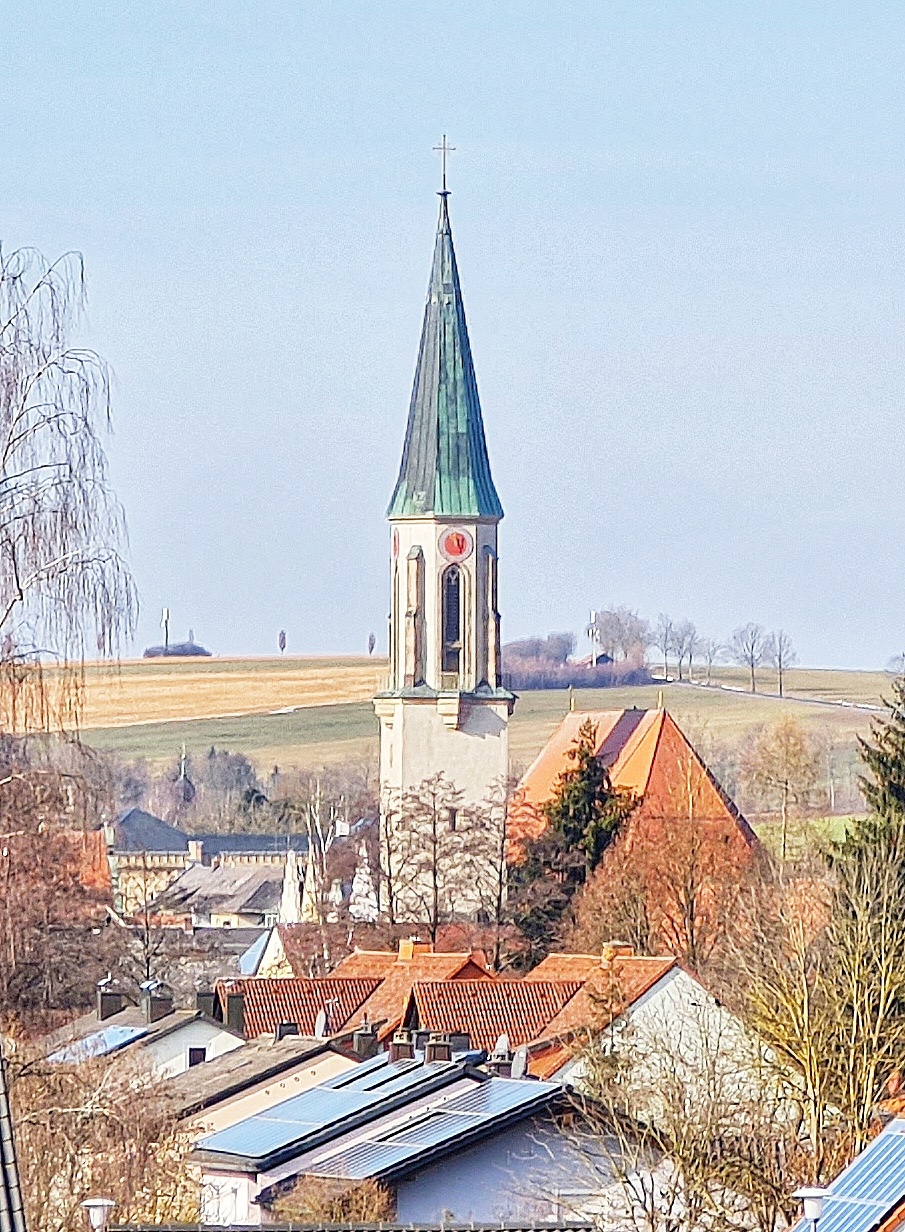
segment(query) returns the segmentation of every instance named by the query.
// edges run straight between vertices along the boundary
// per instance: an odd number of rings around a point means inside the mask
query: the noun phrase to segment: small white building
[[[127,1004],[122,993],[105,980],[98,988],[98,1004],[95,1010],[42,1040],[47,1061],[62,1064],[78,1064],[103,1057],[127,1065],[157,1080],[170,1079],[193,1067],[244,1046],[246,1041],[242,1034],[212,1017],[202,1008],[179,1010],[174,1008],[171,994],[163,986],[152,983],[143,988],[140,1006]]]

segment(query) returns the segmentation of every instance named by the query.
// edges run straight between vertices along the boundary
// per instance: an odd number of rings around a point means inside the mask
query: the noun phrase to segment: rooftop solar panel
[[[147,1034],[148,1026],[109,1026],[101,1030],[69,1044],[50,1055],[47,1060],[56,1063],[78,1063],[106,1055],[130,1042]]]
[[[379,1053],[374,1057],[361,1062],[351,1070],[342,1072],[326,1080],[320,1085],[334,1089],[346,1087],[352,1084],[360,1084],[365,1077],[377,1070],[385,1069],[388,1064],[388,1053]]]
[[[411,1152],[411,1148],[376,1143],[364,1142],[334,1155],[314,1166],[314,1175],[340,1177],[344,1179],[366,1179],[380,1174],[404,1161]]]
[[[454,1148],[458,1142],[469,1139],[473,1133],[493,1124],[503,1114],[523,1106],[529,1114],[532,1106],[557,1094],[561,1088],[553,1084],[492,1079],[450,1099],[443,1100],[405,1120],[386,1127],[372,1129],[364,1142],[359,1136],[362,1131],[355,1131],[357,1141],[345,1148],[325,1147],[312,1153],[306,1166],[313,1174],[336,1176],[351,1180],[379,1176],[407,1161],[416,1160],[427,1150],[445,1144]]]
[[[820,1232],[873,1232],[905,1198],[905,1120],[898,1120],[891,1123],[849,1166],[830,1187],[820,1224]]]
[[[201,1144],[204,1149],[257,1158],[295,1142],[301,1142],[308,1136],[342,1120],[368,1106],[373,1102],[366,1093],[331,1090],[315,1087],[277,1105],[266,1113],[253,1116],[203,1139]]]
[[[504,1112],[541,1097],[551,1089],[552,1084],[544,1083],[514,1081],[510,1079],[493,1078],[453,1097],[443,1106],[447,1110],[486,1116],[492,1116]]]
[[[885,1202],[901,1198],[905,1189],[905,1133],[888,1133],[880,1136],[868,1147],[838,1179],[832,1187],[833,1197],[866,1198],[875,1201]]]

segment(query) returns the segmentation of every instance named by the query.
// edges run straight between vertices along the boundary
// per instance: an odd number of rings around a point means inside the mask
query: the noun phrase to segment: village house
[[[653,1057],[660,1054],[701,1055],[712,1046],[720,1050],[732,1072],[758,1054],[741,1022],[671,957],[634,956],[631,947],[615,943],[599,955],[551,954],[521,980],[433,982],[420,981],[412,986],[402,1023],[411,1030],[466,1032],[474,1046],[493,1051],[502,1037],[509,1048],[526,1050],[528,1072],[539,1078],[580,1086],[584,1070],[583,1048],[602,1038],[614,1049],[631,1045],[635,1056]]]
[[[95,833],[102,834],[105,843],[110,885],[116,910],[126,915],[145,910],[178,878],[194,867],[239,867],[262,865],[282,869],[289,849],[303,855],[307,852],[307,839],[305,835],[229,834],[190,834],[139,808],[132,808]]]
[[[388,1039],[401,1022],[412,987],[419,981],[495,980],[495,976],[487,969],[485,955],[480,951],[437,953],[429,943],[402,939],[397,951],[354,951],[341,960],[327,977],[256,977],[218,982],[216,990],[219,1002],[218,1012],[228,1021],[241,1024],[249,1037],[273,1033],[281,1024],[292,1023],[304,1034],[313,1034],[319,1015],[324,1012],[326,1033],[349,1035],[359,1026],[367,1022],[377,1027],[380,1043]]]
[[[489,1075],[474,1064],[484,1054],[454,1053],[449,1042],[438,1038],[417,1054],[407,1033],[400,1031],[388,1051],[269,1110],[203,1139],[190,1157],[202,1170],[202,1222],[215,1226],[263,1223],[275,1202],[303,1178],[327,1178],[350,1187],[367,1180],[379,1181],[391,1191],[397,1221],[410,1224],[559,1219],[566,1213],[578,1217],[583,1206],[605,1203],[608,1184],[596,1159],[597,1176],[591,1197],[587,1167],[568,1125],[568,1096],[560,1084]]]
[[[269,862],[263,863],[217,864],[213,866],[193,864],[180,874],[149,904],[148,913],[156,927],[204,928],[227,929],[271,927],[278,918],[284,880],[283,864]]]
[[[360,1059],[353,1051],[342,1049],[328,1040],[278,1032],[273,1036],[252,1040],[243,1047],[221,1055],[202,1066],[196,1066],[171,1080],[167,1088],[168,1105],[194,1139],[225,1129],[251,1116],[260,1114],[291,1097],[355,1067]]]
[[[244,1033],[212,1016],[213,1002],[211,995],[199,994],[197,1007],[190,1009],[175,1009],[170,989],[155,981],[143,986],[139,1005],[130,1004],[121,990],[111,981],[105,980],[98,986],[96,1009],[38,1041],[41,1053],[50,1063],[77,1064],[103,1058],[154,1079],[168,1079],[213,1058],[244,1046]]]
[[[581,727],[590,722],[595,734],[595,753],[608,770],[612,786],[631,795],[638,802],[629,820],[632,841],[639,841],[642,832],[660,832],[680,824],[703,823],[730,846],[734,858],[746,858],[758,845],[758,838],[729,796],[725,793],[672,716],[665,709],[647,710],[634,709],[614,711],[576,711],[568,713],[520,780],[510,817],[510,838],[515,841],[541,832],[545,824],[541,808],[553,797],[560,774],[569,766],[569,751],[575,746]]]

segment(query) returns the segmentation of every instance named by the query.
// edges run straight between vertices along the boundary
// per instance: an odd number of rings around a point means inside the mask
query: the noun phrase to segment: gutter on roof
[[[227,1170],[245,1173],[259,1173],[271,1171],[301,1154],[314,1150],[347,1132],[365,1125],[426,1095],[439,1091],[464,1077],[469,1077],[482,1082],[490,1080],[490,1076],[466,1063],[449,1063],[435,1069],[424,1064],[425,1079],[391,1096],[325,1126],[319,1131],[301,1135],[290,1143],[277,1149],[270,1154],[258,1157],[209,1149],[199,1145],[187,1156],[191,1162],[215,1164]],[[306,1145],[300,1150],[302,1141]]]
[[[219,1088],[208,1096],[200,1097],[194,1104],[184,1107],[177,1115],[178,1119],[183,1119],[207,1108],[211,1107],[260,1082],[265,1082],[277,1076],[300,1062],[306,1062],[327,1052],[332,1051],[343,1057],[350,1057],[349,1053],[335,1046],[334,1041],[326,1040],[312,1046],[310,1051],[299,1051],[242,1080],[238,1080],[227,1086]],[[232,1050],[241,1056],[242,1050]],[[222,1027],[224,1024],[212,1020]]]
[[[460,1133],[449,1141],[427,1147],[418,1155],[375,1174],[370,1178],[393,1184],[441,1158],[454,1154],[524,1119],[547,1107],[569,1099],[560,1087],[552,1093],[548,1091],[540,1093],[537,1098],[499,1115],[492,1120],[482,1122],[468,1131]],[[315,1172],[304,1175],[320,1175]],[[511,1081],[506,1078],[499,1081]]]

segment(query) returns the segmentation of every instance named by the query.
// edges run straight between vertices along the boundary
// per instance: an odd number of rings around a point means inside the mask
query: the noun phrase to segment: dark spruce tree
[[[542,809],[547,825],[538,837],[525,843],[522,862],[513,869],[511,903],[513,919],[527,941],[527,965],[532,966],[550,950],[560,932],[573,897],[599,862],[635,803],[630,795],[613,788],[607,769],[596,754],[597,728],[589,718],[583,722],[568,754],[569,764],[559,777],[553,797]]]
[[[891,700],[887,701],[891,712],[887,719],[873,721],[870,740],[859,738],[860,754],[868,773],[861,777],[861,788],[876,824],[905,824],[905,677],[893,681]]]

